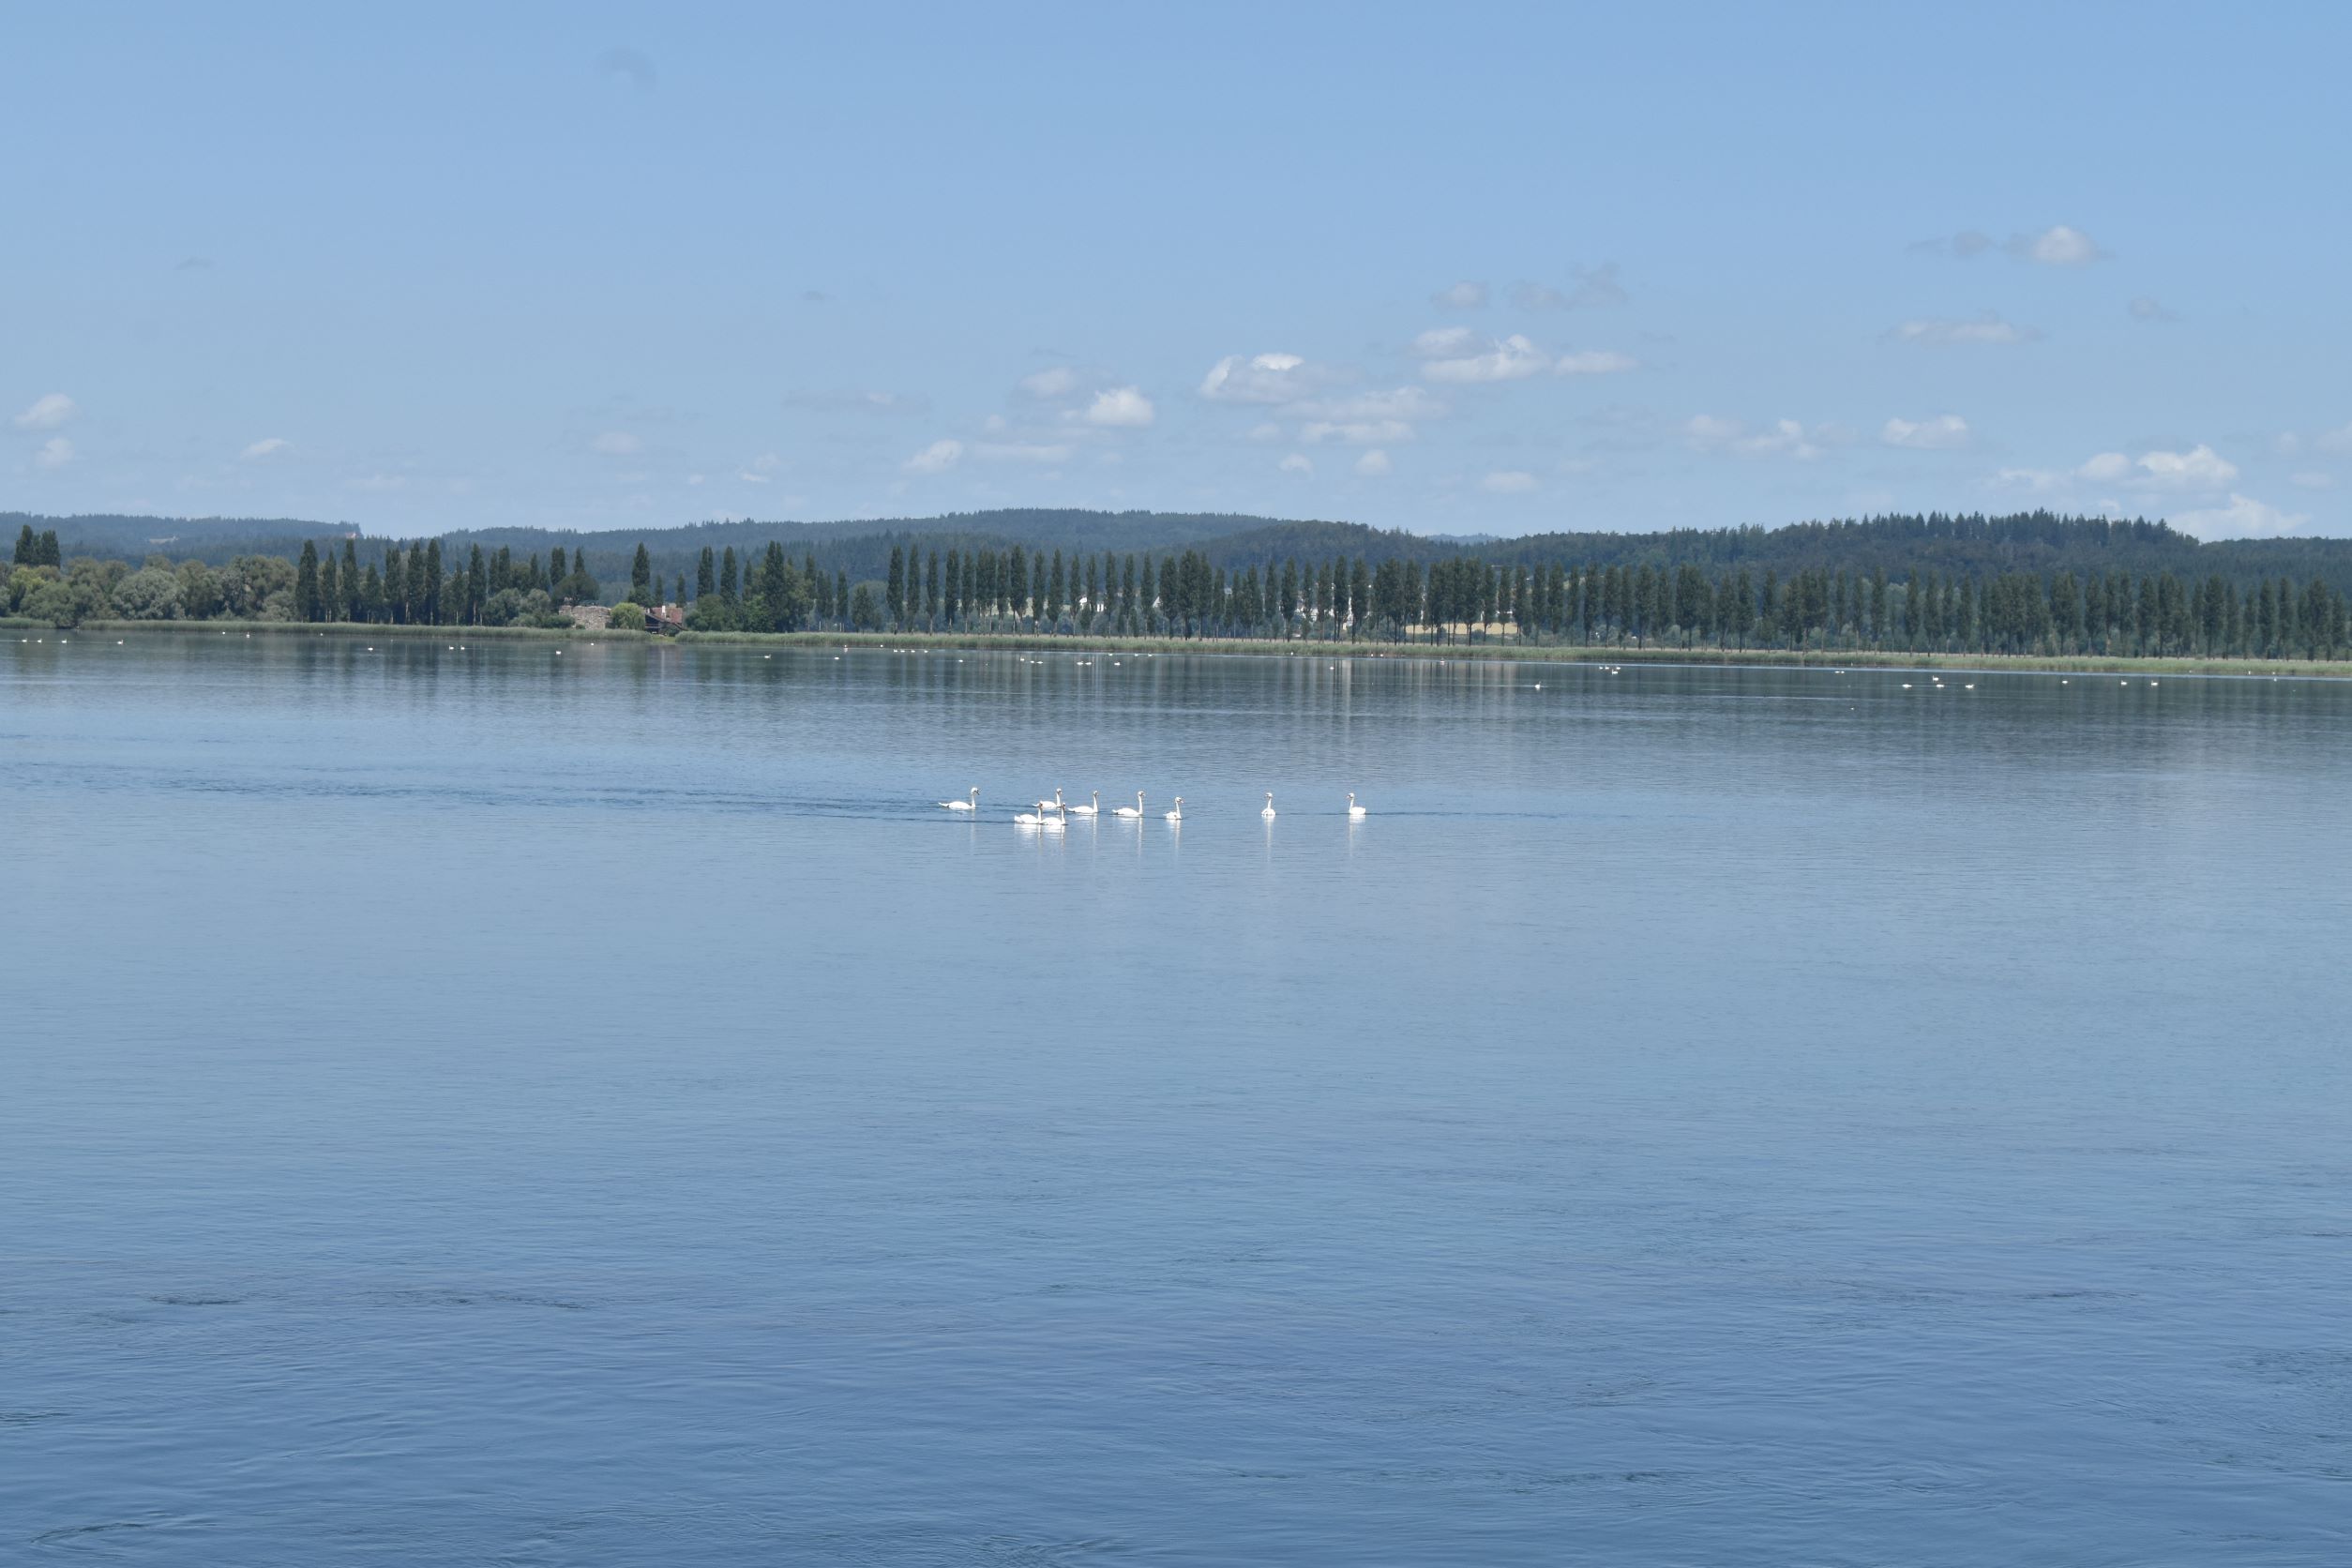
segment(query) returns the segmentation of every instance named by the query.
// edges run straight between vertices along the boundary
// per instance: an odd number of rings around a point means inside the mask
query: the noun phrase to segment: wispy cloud
[[[2239,478],[2239,467],[2217,454],[2209,445],[2200,444],[2185,451],[2157,449],[2145,452],[2136,460],[2116,452],[2100,453],[2084,463],[2078,471],[2082,477],[2100,483],[2130,482],[2144,488],[2180,490],[2218,490]]]
[[[1384,476],[1391,472],[1392,465],[1386,450],[1374,448],[1365,451],[1357,459],[1353,466],[1358,475],[1369,477]]]
[[[1507,495],[1521,494],[1532,491],[1537,488],[1537,480],[1531,473],[1516,470],[1498,470],[1487,473],[1481,481],[1481,488],[1490,493]]]
[[[1945,255],[1963,260],[1972,259],[1993,249],[1995,244],[1989,235],[1975,230],[1964,230],[1954,234],[1919,241],[1907,248],[1912,253]]]
[[[38,399],[15,416],[13,422],[18,428],[31,430],[49,430],[60,428],[76,415],[80,409],[73,399],[63,393],[52,392]]]
[[[2017,345],[2038,340],[2042,335],[2037,329],[2012,323],[1988,310],[1972,319],[1922,318],[1903,322],[1890,335],[1898,341],[1927,346],[1964,345]]]
[[[2233,490],[2224,505],[2172,513],[2169,521],[2200,538],[2242,537],[2269,537],[2298,533],[2310,520],[2309,514],[2294,514]]]
[[[1810,430],[1799,421],[1783,417],[1762,428],[1753,428],[1741,419],[1704,415],[1692,417],[1684,427],[1685,443],[1696,451],[1726,454],[1745,459],[1788,458],[1805,462],[1819,457],[1827,445],[1845,438],[1845,434],[1825,426]]]
[[[782,406],[792,412],[887,415],[917,414],[928,411],[927,398],[884,390],[849,388],[805,390],[785,393],[781,400]]]
[[[1632,356],[1616,351],[1590,350],[1565,353],[1555,357],[1551,368],[1556,375],[1592,375],[1620,373],[1638,369],[1640,363]]]
[[[964,445],[959,441],[949,438],[935,441],[910,459],[903,465],[907,472],[919,475],[934,475],[947,471],[957,465],[964,456]]]
[[[1021,377],[1018,384],[1019,389],[1034,399],[1047,400],[1066,396],[1078,389],[1079,378],[1076,369],[1066,366],[1054,366]]]
[[[1966,420],[1957,415],[1948,414],[1919,421],[1890,417],[1882,428],[1881,440],[1885,445],[1914,450],[1949,450],[1966,445],[1972,435]]]
[[[38,468],[45,470],[55,470],[63,467],[74,460],[77,452],[69,440],[60,435],[46,440],[36,452],[34,461]]]
[[[1422,375],[1434,382],[1462,384],[1516,380],[1538,374],[1549,367],[1548,357],[1523,335],[1515,334],[1500,339],[1484,339],[1465,328],[1436,328],[1420,334],[1413,342],[1413,353],[1424,360]]]
[[[2135,321],[2149,323],[2174,323],[2182,319],[2152,296],[2139,295],[2131,299],[2126,306],[2129,316]]]
[[[2105,252],[2084,232],[2061,223],[2033,234],[2014,234],[1998,248],[2015,260],[2038,264],[2066,266],[2080,265],[2105,259]],[[1981,231],[1969,229],[1949,235],[1916,242],[1907,248],[1912,253],[1942,255],[1967,262],[1996,249],[1995,240]]]
[[[268,437],[255,441],[243,449],[240,457],[249,460],[264,460],[289,449],[292,444],[283,438]]]
[[[604,51],[596,59],[597,69],[606,76],[626,78],[641,92],[650,92],[656,84],[657,75],[654,63],[641,51],[624,45],[615,45]]]
[[[1302,475],[1311,475],[1315,469],[1312,460],[1303,454],[1294,452],[1284,457],[1277,465],[1280,472]]]
[[[635,435],[626,430],[607,430],[595,437],[592,443],[594,450],[601,454],[611,456],[623,456],[635,454],[641,449],[641,441]]]
[[[2088,234],[2061,223],[2036,234],[2013,235],[2004,248],[2013,258],[2045,265],[2071,266],[2088,264],[2104,258],[2104,253]]]
[[[1030,462],[1049,465],[1069,461],[1075,449],[1067,444],[1026,442],[975,443],[970,449],[972,456],[988,460]]]
[[[1455,283],[1432,295],[1432,303],[1441,309],[1483,309],[1488,303],[1488,288],[1483,281],[1463,280]]]

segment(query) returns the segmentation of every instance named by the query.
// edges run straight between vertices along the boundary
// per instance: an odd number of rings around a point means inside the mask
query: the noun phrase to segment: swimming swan
[[[1115,808],[1113,815],[1123,819],[1139,819],[1143,816],[1144,793],[1138,791],[1136,798],[1138,803],[1132,807],[1123,806]]]
[[[1165,814],[1165,820],[1170,822],[1181,822],[1183,799],[1180,795],[1174,798],[1174,808]]]
[[[1272,792],[1268,792],[1266,795],[1266,803],[1260,812],[1262,818],[1273,819],[1276,814]]]
[[[1065,808],[1069,814],[1084,817],[1093,817],[1099,815],[1099,792],[1092,792],[1092,804],[1084,805],[1071,805]],[[1057,791],[1057,801],[1059,801],[1059,791]]]
[[[1359,820],[1367,816],[1366,807],[1357,804],[1355,794],[1351,791],[1348,795],[1349,802],[1347,814],[1350,820]]]
[[[942,801],[935,803],[939,807],[954,811],[976,811],[979,792],[976,786],[970,789],[968,800]]]

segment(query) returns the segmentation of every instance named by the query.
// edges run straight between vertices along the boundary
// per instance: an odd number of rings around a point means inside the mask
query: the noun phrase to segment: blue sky
[[[2168,517],[2206,535],[2352,532],[2352,350],[2344,10],[2326,8],[1460,7],[929,8],[13,8],[0,74],[9,157],[0,168],[0,508],[315,517],[407,535],[471,525],[656,526],[710,517],[832,518],[1032,504],[1249,511],[1455,533],[1723,525],[1902,509],[2059,508]]]

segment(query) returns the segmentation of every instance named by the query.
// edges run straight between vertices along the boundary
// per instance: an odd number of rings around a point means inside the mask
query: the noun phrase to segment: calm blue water
[[[2352,1092],[2344,959],[2352,687],[2291,683],[1674,670],[641,649],[12,636],[0,651],[0,1560],[20,1563],[2343,1563],[2352,1552]],[[1149,794],[1150,821],[1023,836],[1005,817],[1049,790]],[[981,822],[929,807],[978,784]]]

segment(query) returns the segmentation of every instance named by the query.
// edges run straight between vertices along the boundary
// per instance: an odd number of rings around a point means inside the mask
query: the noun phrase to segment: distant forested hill
[[[2218,575],[2240,586],[2266,579],[2321,580],[2352,594],[2352,538],[2199,541],[2159,521],[2070,518],[2043,511],[2002,516],[1933,514],[1709,530],[1542,534],[1509,539],[1448,539],[1330,520],[1284,520],[1232,514],[1015,508],[919,519],[708,522],[644,531],[590,532],[517,528],[460,531],[440,536],[453,562],[474,544],[522,557],[586,550],[592,573],[604,583],[627,582],[631,559],[641,542],[662,579],[692,578],[703,548],[746,556],[777,540],[796,563],[813,554],[821,569],[854,581],[882,580],[894,547],[918,546],[924,552],[1026,550],[1093,555],[1197,550],[1214,566],[1233,570],[1345,558],[1429,564],[1469,554],[1503,565],[1696,566],[1710,573],[1742,567],[1785,577],[1817,569],[1990,578],[2005,573],[2171,572],[2184,580]],[[0,538],[24,528],[57,531],[64,552],[137,561],[151,552],[219,565],[247,553],[294,557],[304,539],[338,538],[358,532],[348,524],[278,519],[170,519],[121,516],[44,517],[0,513]],[[360,557],[381,559],[386,539],[362,538]]]

